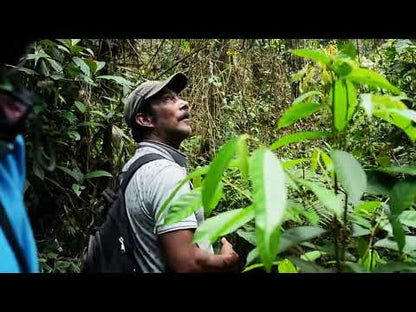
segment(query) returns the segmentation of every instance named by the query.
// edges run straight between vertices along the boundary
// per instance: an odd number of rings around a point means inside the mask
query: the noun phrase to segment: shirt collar
[[[162,148],[171,155],[175,162],[179,164],[181,167],[185,167],[186,161],[187,163],[187,158],[185,154],[174,148],[164,143],[163,143],[148,139],[144,139],[143,141],[139,143],[139,147],[142,146],[151,145],[155,145]]]

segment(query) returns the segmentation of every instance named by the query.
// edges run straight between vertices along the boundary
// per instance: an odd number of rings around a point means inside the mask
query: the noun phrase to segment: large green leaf
[[[170,194],[164,202],[161,207],[156,214],[155,218],[158,222],[163,213],[168,209],[169,205],[175,196],[185,183],[187,183],[191,180],[202,175],[206,174],[209,168],[210,167],[200,167],[202,168],[197,168],[197,169],[190,173],[181,181],[178,184],[175,188]]]
[[[342,202],[339,196],[337,196],[330,190],[318,185],[318,184],[308,181],[302,180],[298,180],[298,182],[302,184],[313,192],[327,209],[332,213],[339,218],[341,218],[342,212]]]
[[[299,226],[301,227],[292,228],[286,231],[281,235],[278,253],[279,254],[284,252],[290,248],[299,244],[317,237],[325,233],[324,229],[318,226]]]
[[[392,240],[388,238],[385,238],[378,241],[374,244],[375,247],[384,248],[385,248],[397,251],[399,250],[396,241]],[[405,236],[405,245],[403,249],[403,253],[410,254],[416,250],[416,236]]]
[[[399,217],[400,222],[405,225],[411,227],[416,228],[416,211],[414,211],[406,210],[401,213]]]
[[[302,118],[308,117],[309,116],[323,107],[320,104],[312,102],[302,102],[293,105],[285,112],[279,121],[277,129],[280,129],[288,126],[292,124]]]
[[[350,154],[346,152],[338,150],[333,150],[331,154],[334,164],[335,170],[337,177],[341,184],[344,188],[348,195],[348,201],[354,204],[358,202],[361,198],[367,187],[367,180],[366,175],[359,162]]]
[[[298,49],[296,50],[292,50],[292,53],[298,56],[307,58],[317,62],[320,62],[326,65],[329,65],[330,61],[330,57],[317,50],[303,49]]]
[[[402,129],[408,136],[411,140],[412,142],[416,142],[416,127],[412,124],[414,124],[414,121],[406,116],[403,115],[401,111],[394,109],[380,109],[382,110],[373,111],[373,115],[378,117],[389,122],[390,123]]]
[[[289,259],[299,268],[301,273],[332,273],[332,270],[324,268],[312,262],[303,260],[297,257],[291,256],[287,258]]]
[[[257,242],[257,249],[267,272],[269,272],[278,250],[280,231],[279,227],[284,215],[287,198],[287,191],[285,183],[285,174],[277,157],[268,149],[262,147],[253,152],[250,163],[250,177],[253,189],[253,204],[255,212],[255,218]]]
[[[180,196],[171,206],[164,220],[164,225],[168,225],[173,224],[182,220],[192,214],[202,206],[201,199],[201,188],[196,188],[191,191]]]
[[[248,206],[250,207],[227,211],[217,215],[204,221],[202,225],[197,228],[194,238],[194,242],[215,242],[218,238],[227,234],[233,232],[254,218],[254,210],[252,206]]]
[[[391,214],[397,216],[401,214],[405,209],[409,208],[411,204],[415,202],[416,198],[416,182],[412,181],[401,181],[397,182],[391,190],[390,193],[391,196],[389,204],[391,212]]]
[[[270,149],[271,150],[275,150],[281,147],[289,144],[296,143],[309,139],[316,139],[330,136],[332,132],[311,131],[312,132],[306,131],[308,132],[300,132],[286,135],[281,137],[273,143],[271,144]]]
[[[86,174],[85,177],[87,179],[102,177],[112,177],[111,173],[108,172],[103,170],[95,170],[97,171],[93,171]]]
[[[79,101],[75,101],[74,103],[76,107],[77,107],[80,112],[85,113],[86,109],[85,103],[84,105],[83,103]]]
[[[217,155],[212,162],[209,167],[209,169],[203,183],[202,196],[202,202],[205,210],[208,215],[215,207],[214,198],[216,189],[221,181],[224,171],[228,168],[231,161],[235,153],[238,142],[241,137],[230,140],[225,144],[221,148]]]
[[[405,245],[405,233],[403,229],[403,227],[398,217],[394,215],[389,215],[389,220],[392,227],[393,232],[393,236],[396,242],[397,242],[398,248],[401,252],[402,251]]]
[[[402,92],[398,88],[390,84],[386,78],[375,72],[370,70],[356,67],[346,76],[346,80],[347,79],[356,83],[364,84],[372,86],[377,87],[390,91],[395,94],[399,94]]]
[[[91,76],[90,67],[84,61],[84,60],[78,57],[73,57],[73,60],[74,62],[81,70],[87,77],[89,77]]]
[[[386,167],[377,169],[378,171],[385,172],[391,174],[395,174],[400,173],[409,175],[416,176],[416,167],[404,166],[393,166],[389,167]]]

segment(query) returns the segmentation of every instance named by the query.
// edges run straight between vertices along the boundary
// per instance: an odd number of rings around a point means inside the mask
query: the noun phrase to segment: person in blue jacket
[[[33,94],[21,85],[14,82],[10,72],[0,71],[0,273],[39,273],[39,266],[36,245],[32,229],[24,203],[25,170],[25,147],[22,133],[27,118],[31,110],[33,99]]]

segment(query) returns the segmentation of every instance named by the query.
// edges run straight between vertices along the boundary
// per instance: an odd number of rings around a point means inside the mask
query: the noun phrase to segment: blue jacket
[[[39,272],[39,268],[36,245],[29,219],[24,203],[24,199],[23,195],[25,180],[25,151],[24,140],[22,136],[18,135],[10,149],[5,151],[0,151],[0,200],[5,209],[16,236],[24,253],[31,273]],[[19,266],[12,249],[9,244],[2,229],[0,227],[0,272],[9,273],[16,273],[20,272]]]

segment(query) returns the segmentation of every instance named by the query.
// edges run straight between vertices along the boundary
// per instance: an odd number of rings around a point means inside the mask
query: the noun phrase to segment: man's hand
[[[227,266],[227,270],[234,272],[238,270],[239,268],[240,257],[238,255],[234,250],[232,245],[227,240],[224,236],[221,240],[222,246],[220,254],[225,257],[224,258],[225,262]]]

